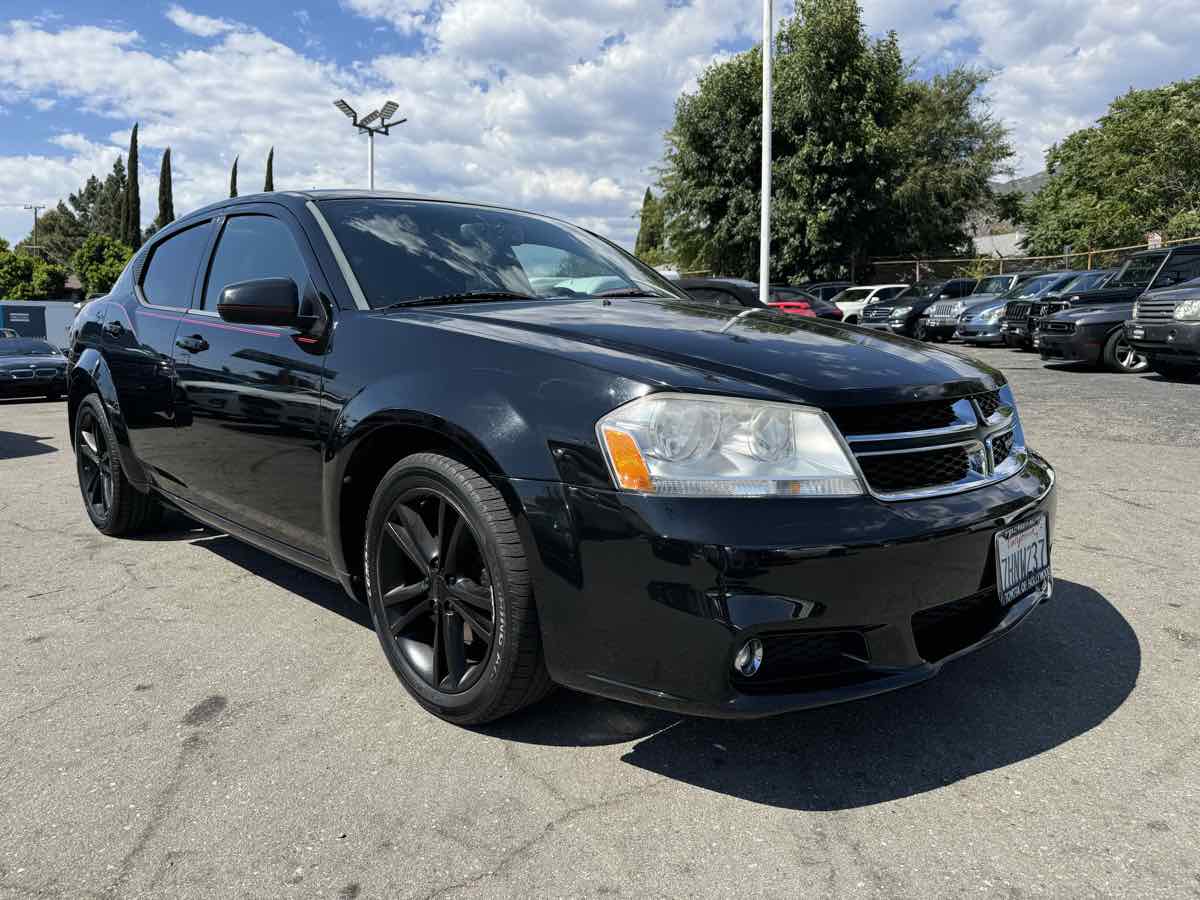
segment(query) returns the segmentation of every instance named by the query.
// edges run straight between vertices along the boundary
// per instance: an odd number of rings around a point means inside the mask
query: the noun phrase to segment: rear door
[[[305,236],[290,212],[272,203],[240,207],[217,223],[218,233],[205,276],[199,304],[184,315],[177,333],[174,353],[180,407],[172,457],[183,498],[256,532],[322,559],[327,558],[321,515],[322,444],[317,430],[324,357],[319,346],[292,328],[227,323],[218,316],[217,303],[223,289],[230,284],[264,278],[287,277],[296,282],[303,303],[316,304],[326,318],[329,314],[319,295],[330,295]]]
[[[106,304],[105,320],[100,329],[100,346],[110,370],[132,449],[156,482],[168,487],[173,477],[166,454],[176,421],[173,388],[173,343],[178,322],[192,302],[199,267],[211,238],[211,219],[184,228],[150,244],[143,259],[136,262],[131,295]]]

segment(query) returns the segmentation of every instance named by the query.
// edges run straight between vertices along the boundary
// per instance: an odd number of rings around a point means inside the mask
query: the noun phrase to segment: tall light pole
[[[40,211],[46,208],[44,205],[38,205],[28,204],[24,206],[24,210],[32,210],[33,214],[33,230],[32,234],[33,242],[30,248],[40,253],[41,248],[38,242],[38,216]]]
[[[360,132],[368,135],[368,181],[370,189],[374,190],[374,139],[376,134],[387,136],[390,132],[391,127],[404,124],[408,119],[391,120],[398,109],[398,104],[389,100],[378,110],[372,111],[359,120],[356,111],[341,98],[333,103],[341,112],[351,119],[352,126]]]
[[[773,27],[773,0],[763,0],[763,44],[762,151],[760,250],[759,279],[759,300],[765,307],[770,301],[770,227],[772,171]]]

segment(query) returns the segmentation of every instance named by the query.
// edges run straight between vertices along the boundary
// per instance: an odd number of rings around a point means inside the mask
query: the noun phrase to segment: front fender
[[[116,388],[107,361],[96,348],[88,347],[80,355],[72,367],[69,376],[69,396],[68,413],[71,430],[70,440],[74,451],[74,422],[78,406],[86,395],[93,392],[99,395],[118,444],[118,460],[127,479],[136,487],[143,488],[149,484],[149,480],[143,466],[132,449],[127,426],[119,404]]]

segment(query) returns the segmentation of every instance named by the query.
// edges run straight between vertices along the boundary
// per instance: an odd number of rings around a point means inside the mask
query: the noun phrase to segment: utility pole
[[[773,0],[763,0],[763,77],[761,207],[759,283],[760,305],[767,306],[770,300],[770,225],[772,172],[773,30]]]
[[[43,205],[37,205],[29,204],[24,206],[24,210],[32,210],[33,214],[33,242],[30,248],[36,251],[40,254],[41,248],[38,242],[38,220],[39,212],[47,207]]]

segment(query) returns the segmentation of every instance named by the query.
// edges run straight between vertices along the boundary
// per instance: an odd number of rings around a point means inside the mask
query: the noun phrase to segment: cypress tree
[[[171,160],[171,151],[169,147],[164,151],[161,164],[158,203],[159,210],[155,225],[156,229],[161,229],[174,220]]]
[[[141,246],[142,238],[140,211],[139,167],[138,154],[138,125],[136,122],[131,133],[127,172],[126,188],[122,221],[124,226],[122,240],[129,246],[136,250]]]
[[[237,183],[238,157],[236,156],[231,170],[230,187],[230,198],[235,198],[238,196]]]
[[[273,163],[274,149],[272,146],[267,157],[265,182],[263,187],[264,192],[274,192],[273,173]]]

